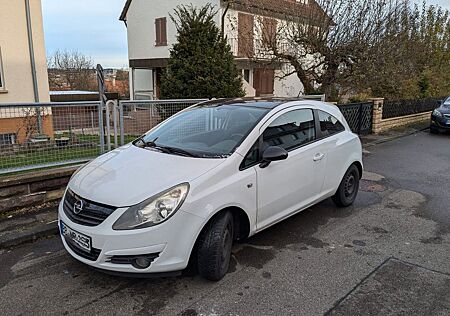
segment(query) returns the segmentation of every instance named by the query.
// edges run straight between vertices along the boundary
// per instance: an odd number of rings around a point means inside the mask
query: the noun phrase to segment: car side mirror
[[[277,161],[284,160],[288,158],[288,152],[284,149],[278,146],[270,146],[263,152],[262,156],[262,160],[260,164],[260,168],[265,168],[269,166],[271,162]]]

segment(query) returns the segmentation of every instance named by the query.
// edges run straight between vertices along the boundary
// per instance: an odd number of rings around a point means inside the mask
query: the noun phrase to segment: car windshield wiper
[[[144,148],[149,147],[155,147],[157,146],[156,143],[155,143],[158,138],[158,137],[151,141],[145,141],[144,139],[145,135],[137,139],[134,143],[134,145]],[[138,145],[139,141],[141,143]]]
[[[180,148],[173,147],[167,146],[163,146],[155,143],[158,138],[156,138],[151,141],[145,141],[142,137],[135,142],[141,142],[140,147],[143,148],[150,148],[158,150],[162,152],[170,154],[174,154],[192,157],[201,157],[198,155]]]
[[[180,148],[173,147],[167,146],[160,146],[155,144],[154,148],[158,149],[164,152],[172,154],[176,154],[191,157],[201,157],[198,155]]]

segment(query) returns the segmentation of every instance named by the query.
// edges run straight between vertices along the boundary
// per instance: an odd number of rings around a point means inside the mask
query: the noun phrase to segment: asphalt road
[[[450,193],[450,136],[421,133],[369,148],[370,153],[365,159],[366,173],[356,205],[347,209],[336,209],[330,201],[326,201],[271,228],[234,247],[232,265],[226,277],[218,283],[207,282],[196,275],[162,279],[128,279],[109,276],[92,270],[74,260],[64,251],[58,238],[44,240],[12,250],[0,250],[0,315],[32,314],[91,314],[120,315],[125,314],[148,315],[316,315],[324,314],[337,315],[363,314],[368,315],[450,315]]]

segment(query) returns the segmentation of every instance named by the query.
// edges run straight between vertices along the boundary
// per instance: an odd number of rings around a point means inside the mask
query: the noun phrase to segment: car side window
[[[259,138],[249,151],[245,157],[240,167],[241,170],[255,165],[259,163],[260,159],[259,144]]]
[[[289,151],[311,142],[316,139],[315,123],[312,109],[301,109],[291,111],[280,116],[271,123],[263,133],[263,150],[270,146],[279,146]]]
[[[339,121],[339,120],[332,115],[326,112],[322,111],[318,110],[319,116],[320,128],[323,136],[325,137],[330,136],[336,134],[345,130],[345,128]]]

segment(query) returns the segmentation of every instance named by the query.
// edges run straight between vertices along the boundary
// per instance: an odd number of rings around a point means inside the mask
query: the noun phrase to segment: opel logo
[[[73,212],[78,215],[79,214],[83,211],[84,204],[82,200],[78,200],[74,203],[73,208]]]

